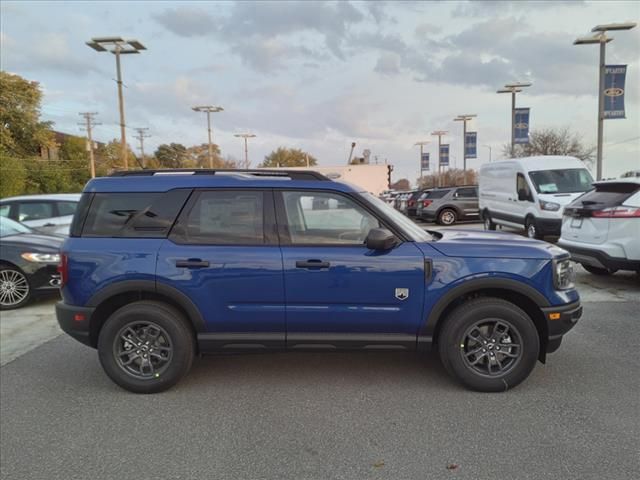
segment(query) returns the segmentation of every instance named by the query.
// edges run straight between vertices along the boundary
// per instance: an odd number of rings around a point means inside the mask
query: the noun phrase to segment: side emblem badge
[[[395,297],[400,300],[406,300],[409,296],[409,289],[407,288],[396,288],[395,291]]]

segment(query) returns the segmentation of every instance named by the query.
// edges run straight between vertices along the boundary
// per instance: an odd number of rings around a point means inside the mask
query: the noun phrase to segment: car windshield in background
[[[587,169],[581,168],[576,169],[542,170],[529,172],[530,178],[537,192],[542,194],[571,193],[584,192],[592,188],[593,179]]]
[[[407,217],[371,193],[366,192],[361,194],[372,204],[388,216],[416,241],[430,241],[434,239],[429,233],[419,227]]]
[[[8,236],[26,233],[30,233],[31,229],[17,222],[7,218],[0,217],[0,237],[4,237]]]

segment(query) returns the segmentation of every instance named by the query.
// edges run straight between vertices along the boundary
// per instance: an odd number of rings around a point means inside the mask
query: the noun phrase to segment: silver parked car
[[[81,196],[80,194],[46,194],[42,195],[31,195],[8,197],[0,200],[0,216],[12,219],[41,232],[51,234],[68,235],[71,222]]]

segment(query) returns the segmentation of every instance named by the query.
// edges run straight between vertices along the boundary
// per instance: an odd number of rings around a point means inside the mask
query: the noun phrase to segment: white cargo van
[[[562,213],[564,207],[586,191],[592,189],[593,179],[583,162],[574,157],[562,156],[537,156],[513,159],[481,165],[479,177],[479,207],[486,230],[494,230],[499,225],[525,229],[529,238],[542,238],[546,235],[561,235]]]

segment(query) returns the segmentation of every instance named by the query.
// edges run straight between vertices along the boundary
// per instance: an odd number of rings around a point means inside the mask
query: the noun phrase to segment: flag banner
[[[429,170],[430,166],[429,165],[430,157],[429,153],[422,153],[421,160],[421,170]]]
[[[477,132],[466,132],[465,145],[465,158],[477,158]]]
[[[604,119],[621,119],[625,118],[624,99],[624,93],[627,65],[605,65],[604,96]]]
[[[529,130],[530,112],[530,108],[516,108],[515,112],[514,133],[515,131],[514,140],[515,144],[529,144]]]
[[[449,166],[449,144],[445,144],[440,146],[439,154],[439,158],[440,166]]]

